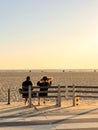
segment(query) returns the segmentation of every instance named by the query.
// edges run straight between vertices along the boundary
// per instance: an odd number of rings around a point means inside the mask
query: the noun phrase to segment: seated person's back
[[[29,86],[31,86],[31,90],[34,88],[32,87],[33,85],[31,81],[30,82],[30,77],[28,76],[27,75],[26,79],[22,84],[22,91],[26,91],[27,92],[29,88]],[[27,101],[28,99],[28,95],[29,97],[28,93],[23,93],[22,97],[25,98],[25,105]]]
[[[22,85],[22,90],[24,91],[28,91],[29,84],[32,88],[32,82],[29,80],[27,80],[23,82]]]

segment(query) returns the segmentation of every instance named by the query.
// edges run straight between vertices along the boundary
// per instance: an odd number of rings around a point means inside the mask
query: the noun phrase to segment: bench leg
[[[40,107],[40,98],[38,98],[38,104]]]
[[[60,100],[57,96],[56,98],[56,106],[61,107],[61,98]]]

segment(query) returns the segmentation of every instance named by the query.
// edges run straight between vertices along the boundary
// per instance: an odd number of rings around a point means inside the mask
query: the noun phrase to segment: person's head
[[[48,81],[52,79],[47,77],[48,76],[42,76],[44,77],[40,80],[43,81]]]
[[[30,80],[30,76],[27,76],[26,79],[28,82]]]

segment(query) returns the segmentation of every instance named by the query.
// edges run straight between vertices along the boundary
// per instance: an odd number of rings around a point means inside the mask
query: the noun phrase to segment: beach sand
[[[4,72],[0,72],[0,102],[7,102],[7,96],[8,88],[10,88],[11,92],[11,101],[14,102],[21,102],[23,100],[21,96],[18,91],[18,90],[21,86],[22,83],[25,79],[28,74],[31,78],[31,80],[36,87],[36,85],[37,81],[41,79],[44,75],[47,75],[49,77],[53,77],[53,81],[52,85],[56,85],[56,87],[59,83],[59,85],[63,85],[66,86],[76,84],[74,85],[87,86],[97,86],[98,84],[98,72],[68,72],[23,72],[25,71],[21,72],[13,71],[11,72],[8,71]],[[97,89],[96,90],[97,92]]]
[[[21,86],[22,83],[25,79],[28,74],[31,78],[31,82],[32,80],[35,86],[37,82],[42,76],[47,75],[48,77],[52,77],[54,78],[53,83],[53,85],[59,85],[57,84],[64,85],[71,85],[73,84],[83,86],[97,86],[98,84],[98,72],[94,73],[95,72],[68,72],[64,73],[60,72],[30,72],[32,73],[26,72],[0,72],[0,130],[51,130],[65,130],[63,129],[70,130],[76,130],[75,128],[76,126],[80,129],[82,130],[82,127],[84,128],[88,128],[90,130],[97,130],[98,128],[97,118],[98,112],[97,113],[98,103],[98,99],[96,98],[80,98],[79,103],[79,105],[74,107],[72,98],[68,98],[68,101],[64,98],[62,99],[62,103],[60,108],[55,105],[56,103],[54,99],[47,99],[46,104],[43,104],[43,100],[41,100],[41,105],[39,106],[36,104],[38,103],[37,99],[32,99],[32,101],[35,106],[31,108],[28,107],[28,105],[24,105],[24,102],[21,95],[19,94],[18,90]],[[9,106],[7,103],[7,96],[8,88],[10,88],[11,92],[11,103]],[[80,118],[78,119],[74,119],[75,117]],[[72,120],[68,119],[72,118]],[[94,114],[91,113],[94,112]],[[69,120],[68,121],[68,122],[65,121]],[[89,114],[87,115],[84,114]],[[84,117],[81,116],[83,115]],[[59,122],[64,122],[62,123]],[[68,124],[70,123],[71,125]],[[83,130],[87,130],[85,129],[84,129]]]

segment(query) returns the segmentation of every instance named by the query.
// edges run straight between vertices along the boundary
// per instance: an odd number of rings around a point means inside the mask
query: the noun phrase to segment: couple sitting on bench
[[[37,85],[40,86],[40,92],[42,93],[39,93],[38,98],[38,105],[40,105],[40,99],[41,97],[44,98],[43,104],[44,102],[45,104],[45,97],[46,97],[48,93],[43,91],[48,91],[48,87],[51,86],[52,82],[52,78],[48,78],[47,76],[44,76],[41,80],[37,82]],[[24,91],[28,92],[29,85],[30,87],[31,85],[31,90],[33,90],[33,84],[30,79],[30,76],[27,76],[26,79],[22,84],[22,91]],[[25,106],[28,100],[28,93],[23,93],[22,96],[24,99],[24,100]],[[46,89],[46,87],[47,87],[47,88]]]

